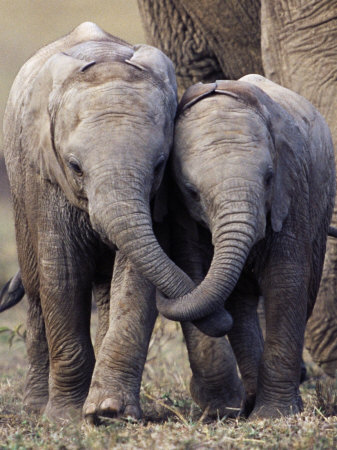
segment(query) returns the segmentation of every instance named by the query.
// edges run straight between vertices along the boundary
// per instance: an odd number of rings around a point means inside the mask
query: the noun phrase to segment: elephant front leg
[[[190,389],[193,400],[199,405],[202,410],[207,410],[210,417],[237,416],[240,412],[242,406],[244,395],[242,384],[238,376],[234,355],[230,346],[226,338],[212,338],[203,334],[192,324],[185,321],[182,325],[188,351],[191,369],[193,373],[190,384]]]
[[[249,415],[253,408],[255,403],[257,387],[258,372],[264,344],[261,329],[259,323],[257,311],[258,299],[258,292],[254,285],[255,283],[251,280],[241,277],[235,289],[226,303],[226,306],[233,317],[233,326],[228,335],[231,344],[235,354],[240,371],[246,395],[243,414]]]
[[[130,416],[136,419],[140,418],[142,413],[140,408],[139,395],[142,375],[150,339],[157,313],[155,302],[155,287],[140,275],[121,252],[117,252],[111,288],[110,317],[109,328],[102,343],[97,359],[89,393],[83,409],[84,416],[89,423],[95,423],[99,416],[113,417],[124,416]]]
[[[97,308],[98,322],[95,339],[95,355],[97,356],[109,326],[110,295],[111,283],[115,252],[113,252],[108,249],[104,249],[104,251],[99,255],[97,268],[93,284],[93,295]]]
[[[264,349],[259,369],[256,403],[250,418],[279,417],[297,413],[302,410],[302,402],[299,390],[303,344],[307,310],[308,272],[305,267],[306,258],[300,249],[292,249],[294,259],[302,255],[301,262],[291,258],[285,249],[290,247],[285,245],[278,249],[279,253],[276,257],[271,259],[263,273],[261,287],[265,301],[266,321],[266,337]]]
[[[45,413],[49,418],[56,420],[78,418],[88,391],[95,360],[90,335],[91,291],[92,270],[83,253],[83,248],[69,245],[68,247],[63,246],[64,237],[57,239],[55,233],[48,233],[48,239],[41,241],[39,266],[40,278],[40,294],[48,344],[50,363],[49,388],[49,398]]]

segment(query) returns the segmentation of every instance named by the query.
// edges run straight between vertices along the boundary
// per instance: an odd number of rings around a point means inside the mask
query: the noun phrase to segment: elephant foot
[[[221,418],[225,416],[230,417],[235,417],[240,414],[244,396],[243,390],[241,384],[235,389],[235,385],[231,390],[224,389],[221,385],[217,384],[217,386],[211,385],[203,380],[198,379],[194,376],[192,376],[190,384],[190,391],[193,399],[203,411],[207,411],[207,415],[212,418]]]
[[[287,405],[280,405],[256,404],[252,412],[249,416],[249,420],[270,419],[275,419],[284,417],[300,413],[303,409],[303,405],[301,397],[299,395],[298,399],[291,404]]]
[[[26,392],[24,402],[24,407],[27,412],[35,413],[38,414],[42,414],[44,411],[48,402],[48,396],[29,395]]]
[[[67,422],[76,423],[80,422],[82,417],[81,412],[81,407],[74,405],[66,405],[56,404],[49,401],[44,411],[44,415],[52,422],[61,423]]]
[[[241,412],[243,416],[247,418],[252,412],[254,408],[256,400],[256,394],[254,393],[246,393],[246,397],[244,402],[244,406],[242,412]]]
[[[83,408],[83,415],[87,423],[94,425],[98,424],[100,421],[100,417],[113,418],[131,418],[137,420],[141,419],[142,415],[142,412],[139,401],[139,396],[131,392],[127,392],[121,386],[120,390],[116,388],[112,390],[100,388],[94,385],[90,390],[86,401]]]

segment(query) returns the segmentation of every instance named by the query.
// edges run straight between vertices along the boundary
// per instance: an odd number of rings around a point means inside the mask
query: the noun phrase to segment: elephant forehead
[[[202,158],[204,152],[207,157],[207,151],[214,150],[225,153],[235,151],[251,151],[259,148],[269,142],[269,133],[265,122],[255,110],[229,97],[221,96],[217,96],[204,99],[185,112],[176,122],[175,141],[175,152],[183,157],[189,157],[189,153],[194,157],[199,154]]]
[[[159,92],[154,89],[146,91],[142,83],[130,85],[128,81],[122,80],[113,80],[96,86],[85,83],[78,85],[74,84],[64,93],[57,106],[57,115],[63,118],[65,122],[72,130],[75,125],[83,120],[103,120],[121,121],[126,120],[132,116],[134,121],[137,119],[152,122],[159,124],[164,122],[165,115],[165,111],[163,99]]]

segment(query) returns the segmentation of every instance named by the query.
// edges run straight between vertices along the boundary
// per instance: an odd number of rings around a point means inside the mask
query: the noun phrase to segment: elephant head
[[[106,40],[81,43],[67,50],[67,53],[57,53],[47,60],[36,78],[26,105],[22,139],[26,139],[28,164],[38,172],[41,179],[59,186],[71,204],[87,212],[93,227],[105,242],[122,250],[142,273],[173,296],[178,285],[193,286],[191,280],[170,261],[159,245],[153,233],[150,209],[150,202],[159,187],[173,138],[173,122],[176,110],[176,82],[172,63],[162,52],[150,46],[142,45],[133,47]]]
[[[288,216],[293,190],[303,174],[304,142],[302,135],[293,117],[259,87],[248,82],[246,81],[221,81],[211,84],[197,84],[187,90],[179,106],[172,157],[173,171],[192,218],[210,229],[214,248],[214,255],[208,274],[198,287],[187,295],[174,299],[159,298],[157,307],[167,317],[174,320],[195,320],[212,313],[223,305],[237,283],[248,256],[254,245],[265,237],[267,225],[275,233],[280,232]],[[284,89],[263,78],[259,77],[279,89]]]

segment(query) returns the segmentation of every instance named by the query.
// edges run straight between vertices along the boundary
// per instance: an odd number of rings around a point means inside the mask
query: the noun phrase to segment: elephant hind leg
[[[24,401],[25,407],[28,411],[32,411],[38,413],[42,413],[46,406],[49,398],[48,391],[49,365],[49,357],[48,346],[45,331],[45,326],[41,308],[40,299],[38,295],[27,294],[28,304],[27,331],[26,342],[28,361],[29,364],[25,382],[24,397]]]
[[[15,212],[18,255],[20,265],[22,282],[25,290],[25,296],[28,302],[28,306],[26,330],[26,345],[28,361],[28,369],[25,380],[24,399],[24,405],[27,410],[39,413],[43,411],[48,401],[49,367],[49,353],[45,330],[45,325],[41,307],[41,303],[39,293],[39,283],[36,259],[32,244],[33,240],[28,230],[27,220],[21,209],[16,208]]]

